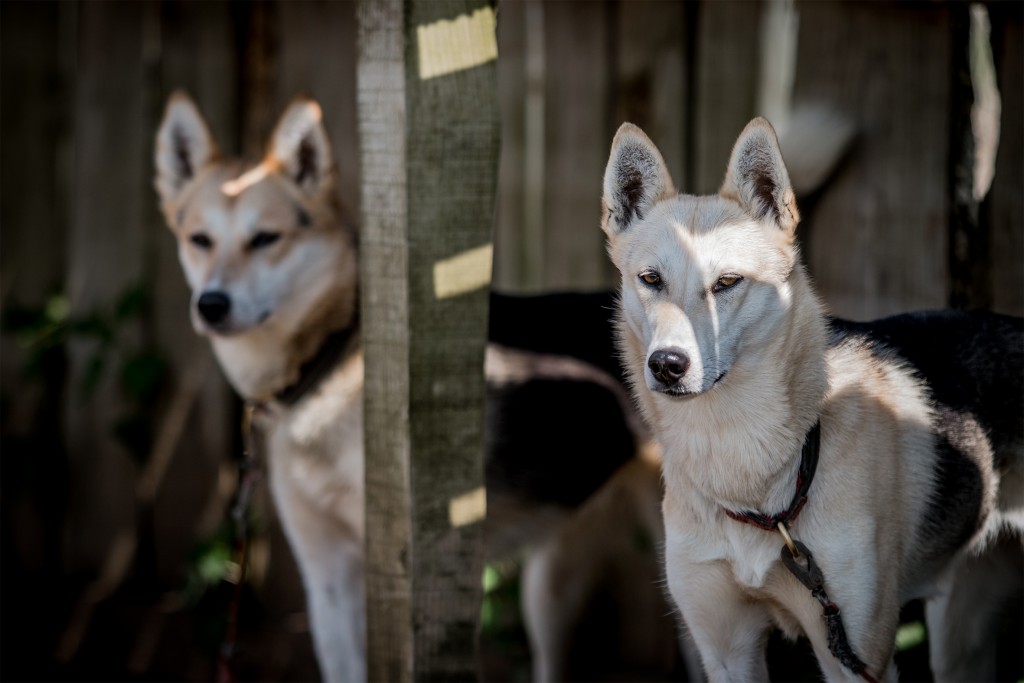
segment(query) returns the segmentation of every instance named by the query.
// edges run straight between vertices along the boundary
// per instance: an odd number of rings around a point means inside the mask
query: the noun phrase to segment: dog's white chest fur
[[[268,454],[275,481],[287,480],[294,491],[290,493],[302,496],[308,504],[350,522],[356,535],[362,538],[363,486],[364,466],[362,405],[363,357],[359,354],[349,359],[327,378],[316,391],[293,408],[273,407],[266,421]],[[279,488],[275,486],[275,495],[280,496]]]

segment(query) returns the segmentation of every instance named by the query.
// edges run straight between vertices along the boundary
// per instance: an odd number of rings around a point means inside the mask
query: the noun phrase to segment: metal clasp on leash
[[[799,551],[796,545],[783,521],[778,521],[777,528],[782,536],[793,558],[798,557]]]
[[[870,683],[877,683],[876,679],[868,673],[866,665],[857,656],[849,643],[842,621],[839,606],[830,600],[826,592],[823,572],[811,553],[803,543],[793,539],[784,523],[778,522],[778,529],[786,544],[780,551],[780,558],[787,570],[807,588],[823,608],[823,619],[825,620],[829,650],[843,665]]]

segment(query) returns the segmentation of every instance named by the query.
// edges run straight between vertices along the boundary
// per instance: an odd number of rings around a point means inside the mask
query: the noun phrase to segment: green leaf
[[[925,642],[926,638],[926,630],[924,624],[919,621],[914,621],[900,626],[896,636],[896,645],[897,651],[904,651],[918,646]]]

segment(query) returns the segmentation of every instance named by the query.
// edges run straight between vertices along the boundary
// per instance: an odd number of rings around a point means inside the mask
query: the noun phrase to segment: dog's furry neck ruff
[[[353,321],[350,325],[328,334],[315,355],[300,366],[298,380],[274,393],[274,400],[290,407],[295,405],[311,392],[315,390],[337,365],[344,356],[357,329],[357,321]]]
[[[775,531],[780,523],[788,526],[795,520],[806,503],[809,490],[817,468],[820,443],[820,419],[811,429],[805,438],[796,483],[796,490],[793,498],[788,508],[781,512],[772,514],[749,510],[737,511],[725,508],[726,514],[732,519],[755,526],[766,531]]]
[[[638,393],[643,409],[665,452],[664,465],[667,489],[697,505],[692,496],[697,492],[708,512],[716,508],[780,510],[790,503],[804,439],[819,417],[828,384],[825,358],[828,341],[827,324],[823,308],[811,288],[801,267],[797,266],[790,279],[793,306],[781,330],[768,344],[748,351],[729,371],[729,377],[706,394],[679,403],[657,397],[644,388],[641,364],[633,368],[633,387],[643,387]]]

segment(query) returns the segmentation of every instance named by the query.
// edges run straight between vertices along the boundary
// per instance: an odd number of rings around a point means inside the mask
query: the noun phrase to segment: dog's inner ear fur
[[[733,149],[725,179],[720,190],[722,196],[735,200],[750,214],[760,220],[770,220],[786,233],[792,234],[799,220],[794,193],[781,154],[774,130],[766,120],[759,118],[751,122],[740,135]]]
[[[332,164],[330,147],[325,130],[322,124],[320,107],[313,101],[302,99],[293,103],[282,116],[272,137],[270,145],[270,156],[276,160],[285,174],[306,191],[311,193],[322,189],[329,176]]]
[[[172,202],[188,182],[193,179],[202,167],[217,157],[217,148],[207,125],[192,100],[182,92],[175,92],[169,99],[163,120],[157,135],[155,158],[157,172],[156,185],[164,203]]]
[[[657,201],[675,192],[661,153],[639,128],[628,123],[621,126],[615,137],[604,178],[605,231],[610,234],[622,232],[637,220],[642,218]]]

